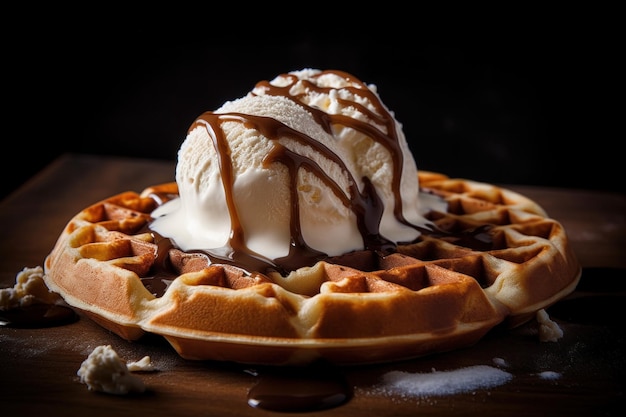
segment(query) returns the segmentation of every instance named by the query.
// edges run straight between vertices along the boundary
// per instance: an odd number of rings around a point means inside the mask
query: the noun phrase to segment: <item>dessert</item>
[[[176,181],[111,196],[77,213],[68,223],[44,263],[46,284],[69,304],[125,339],[136,340],[147,332],[162,335],[183,358],[275,365],[309,363],[321,357],[336,364],[370,363],[406,359],[472,345],[497,325],[519,326],[575,289],[581,269],[570,247],[563,227],[530,199],[499,186],[418,170],[398,121],[379,99],[376,89],[343,72],[304,69],[258,83],[245,97],[225,103],[219,110],[202,114],[191,126],[178,154]]]

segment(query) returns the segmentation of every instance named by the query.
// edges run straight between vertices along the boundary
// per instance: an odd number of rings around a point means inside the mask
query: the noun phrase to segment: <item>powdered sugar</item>
[[[540,378],[544,379],[553,380],[559,379],[561,376],[561,374],[557,372],[551,371],[544,371],[538,374]]]
[[[383,393],[419,397],[439,396],[470,392],[479,389],[486,389],[505,384],[513,378],[512,374],[494,367],[483,365],[477,365],[449,371],[433,371],[429,373],[412,373],[401,371],[391,371],[383,375],[381,384],[377,390]]]

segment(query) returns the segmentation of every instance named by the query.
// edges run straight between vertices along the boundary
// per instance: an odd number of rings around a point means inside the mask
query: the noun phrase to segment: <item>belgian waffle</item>
[[[359,364],[400,360],[471,346],[497,325],[518,326],[574,290],[582,271],[573,253],[562,225],[549,217],[539,205],[524,196],[501,187],[465,179],[455,179],[439,173],[419,171],[420,192],[431,194],[446,201],[446,211],[432,211],[426,215],[436,227],[411,244],[399,246],[397,252],[386,256],[365,250],[327,259],[289,273],[249,273],[228,264],[212,264],[202,252],[185,253],[148,229],[152,211],[169,199],[178,198],[176,182],[152,186],[139,193],[129,191],[111,197],[85,208],[70,220],[44,263],[46,284],[69,304],[106,328],[128,340],[137,340],[147,332],[163,336],[184,359],[213,360],[272,365],[305,364],[321,357],[338,364]]]

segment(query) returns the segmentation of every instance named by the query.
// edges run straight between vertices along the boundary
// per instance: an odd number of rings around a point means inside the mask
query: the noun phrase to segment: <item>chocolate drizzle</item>
[[[328,255],[308,246],[302,235],[297,187],[298,171],[303,169],[319,178],[340,201],[355,214],[358,228],[363,240],[364,249],[386,254],[395,251],[396,243],[382,236],[379,229],[384,209],[384,205],[369,178],[362,177],[363,190],[359,190],[357,182],[339,155],[317,140],[270,117],[238,113],[223,113],[205,112],[191,125],[189,132],[200,126],[205,128],[211,139],[216,152],[231,223],[231,231],[228,241],[224,247],[204,250],[212,259],[241,266],[250,271],[273,269],[282,272],[288,272],[303,266],[310,266]],[[288,255],[277,259],[269,259],[249,249],[245,243],[246,238],[235,202],[233,191],[235,176],[233,172],[230,147],[221,126],[224,122],[238,122],[258,131],[272,142],[273,147],[262,162],[266,167],[273,163],[280,163],[289,169],[291,201],[290,226],[291,238]],[[400,190],[403,156],[398,139],[395,119],[385,108],[376,94],[364,84],[348,74],[338,71],[324,71],[315,76],[334,73],[353,83],[348,87],[342,87],[356,95],[366,97],[375,108],[375,113],[357,102],[338,99],[342,105],[354,107],[378,124],[385,126],[387,134],[368,123],[340,114],[333,115],[306,104],[306,96],[289,94],[290,87],[300,79],[294,75],[283,75],[291,79],[291,84],[283,87],[276,87],[265,81],[258,83],[256,88],[262,88],[268,95],[281,96],[291,100],[308,110],[323,129],[330,134],[335,124],[352,128],[380,143],[388,150],[393,162],[392,189],[394,197],[394,214],[399,222],[418,229],[418,226],[410,224],[403,216]],[[294,152],[279,142],[280,138],[287,138],[309,147],[337,165],[348,179],[348,193],[312,159]],[[302,80],[309,94],[313,92],[328,94],[333,88],[319,87],[310,81]]]
[[[321,142],[271,117],[232,112],[228,113],[217,113],[208,111],[197,118],[188,130],[189,134],[198,127],[206,129],[216,153],[231,226],[229,237],[224,246],[193,251],[208,257],[209,263],[234,265],[250,274],[277,271],[283,275],[302,267],[314,265],[318,261],[329,258],[327,254],[310,247],[304,239],[301,228],[298,186],[298,173],[302,169],[319,179],[338,199],[343,205],[354,213],[363,243],[363,249],[384,256],[397,250],[397,245],[411,242],[394,242],[381,234],[380,226],[385,206],[369,177],[355,178],[339,155]],[[333,129],[339,126],[357,131],[384,147],[391,157],[392,177],[390,186],[393,197],[393,212],[397,221],[422,233],[432,234],[434,225],[424,226],[412,224],[404,218],[402,196],[400,191],[404,160],[396,120],[379,99],[378,95],[365,84],[351,75],[340,71],[328,70],[309,75],[314,78],[335,74],[349,83],[339,88],[360,99],[348,100],[333,92],[334,87],[321,87],[311,80],[300,79],[296,74],[284,74],[280,77],[287,81],[279,87],[266,80],[257,83],[251,95],[279,96],[292,101],[309,112],[322,129],[333,136]],[[272,147],[262,161],[264,168],[278,162],[287,168],[290,180],[290,239],[288,255],[279,258],[270,259],[250,249],[246,243],[246,231],[242,225],[233,190],[235,179],[230,146],[222,127],[225,122],[235,122],[256,130],[271,142]],[[280,142],[281,138],[296,142],[312,149],[327,160],[337,165],[347,180],[346,190],[322,169],[315,160],[295,152]],[[327,95],[344,107],[351,107],[366,116],[369,122],[341,114],[331,114],[309,104],[309,96]],[[291,93],[299,89],[304,93]],[[363,101],[368,101],[369,108],[364,105]],[[359,190],[358,179],[363,186]]]
[[[368,88],[366,84],[346,72],[335,70],[326,70],[314,75],[314,79],[330,74],[336,74],[352,84],[341,88],[357,96],[365,97],[371,105],[375,107],[376,112],[372,112],[366,107],[355,101],[350,101],[337,97],[337,101],[342,105],[353,107],[377,124],[382,125],[386,128],[387,134],[368,123],[342,114],[329,114],[315,107],[306,104],[306,95],[312,92],[323,94],[329,94],[333,87],[320,87],[308,80],[300,80],[296,75],[283,73],[282,77],[290,79],[290,83],[284,86],[276,86],[267,81],[258,82],[255,89],[263,90],[265,95],[282,96],[294,100],[312,114],[317,123],[328,133],[332,135],[332,126],[336,124],[353,129],[369,137],[385,147],[389,151],[393,162],[392,189],[394,197],[394,215],[400,223],[413,227],[417,227],[404,219],[400,189],[403,166],[403,154],[399,141],[395,118],[389,112],[375,93]],[[289,92],[298,81],[305,87],[305,93],[293,95]]]

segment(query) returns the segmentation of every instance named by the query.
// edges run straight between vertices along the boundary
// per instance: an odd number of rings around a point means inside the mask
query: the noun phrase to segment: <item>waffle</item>
[[[401,360],[472,346],[496,326],[518,326],[574,290],[581,272],[562,225],[548,216],[541,207],[528,198],[501,187],[464,179],[455,179],[439,173],[419,171],[420,191],[446,200],[447,211],[432,211],[426,215],[436,227],[411,244],[399,246],[396,252],[385,256],[365,250],[327,259],[284,275],[276,273],[248,273],[228,264],[212,264],[202,252],[185,253],[148,228],[154,208],[177,196],[177,183],[160,184],[141,191],[117,194],[82,210],[70,220],[44,264],[46,285],[64,298],[66,302],[107,329],[128,340],[139,340],[146,332],[163,336],[181,357],[192,360],[213,360],[272,365],[303,364],[322,358],[337,364],[361,364]]]

